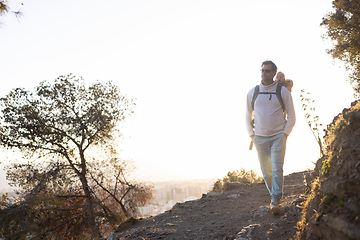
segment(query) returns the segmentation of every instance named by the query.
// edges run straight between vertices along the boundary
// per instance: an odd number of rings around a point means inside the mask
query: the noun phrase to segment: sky
[[[298,121],[288,139],[284,170],[285,174],[313,168],[319,154],[318,146],[304,118],[299,95],[301,89],[305,89],[315,101],[316,112],[325,128],[343,108],[348,108],[354,99],[350,84],[346,80],[348,75],[342,63],[331,59],[326,51],[333,43],[322,38],[325,30],[320,24],[323,17],[332,10],[331,0],[303,1],[276,0],[272,1],[262,0],[251,1],[235,0],[144,0],[96,1],[90,0],[64,1],[42,0],[9,0],[10,6],[13,11],[21,10],[24,14],[20,20],[10,14],[1,18],[0,41],[2,48],[0,62],[1,98],[14,88],[21,87],[31,91],[43,80],[52,81],[61,75],[72,74],[83,77],[88,84],[97,81],[113,81],[128,98],[136,99],[135,114],[125,122],[122,129],[124,137],[119,140],[121,158],[133,161],[137,169],[131,177],[143,181],[163,181],[206,178],[223,178],[227,172],[243,168],[260,172],[256,150],[248,151],[250,140],[245,127],[245,102],[247,92],[261,81],[260,69],[262,60],[272,60],[285,75],[294,82],[292,94]],[[4,183],[3,173],[0,180]]]

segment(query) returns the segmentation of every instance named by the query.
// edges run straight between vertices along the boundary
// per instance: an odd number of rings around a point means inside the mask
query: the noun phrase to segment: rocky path
[[[120,226],[108,239],[114,240],[117,239],[234,239],[238,240],[253,239],[260,240],[264,239],[271,240],[291,239],[295,234],[296,230],[296,225],[299,219],[301,210],[298,206],[302,202],[306,187],[304,180],[305,171],[285,176],[284,190],[284,194],[281,205],[281,212],[277,215],[273,215],[269,210],[270,197],[265,187],[264,183],[241,183],[238,188],[226,191],[222,193],[208,193],[198,200],[182,203],[178,203],[170,210],[160,215],[140,220],[132,219]]]

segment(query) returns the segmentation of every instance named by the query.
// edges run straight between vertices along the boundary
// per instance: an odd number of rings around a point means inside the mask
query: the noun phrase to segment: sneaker
[[[271,201],[270,208],[271,212],[276,215],[277,214],[280,212],[279,201],[273,201],[272,203]]]

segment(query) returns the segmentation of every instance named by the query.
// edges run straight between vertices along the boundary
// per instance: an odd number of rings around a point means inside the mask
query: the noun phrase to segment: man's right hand
[[[253,140],[251,140],[249,148],[249,150],[252,150],[253,144]],[[251,136],[251,139],[253,139],[253,136]]]

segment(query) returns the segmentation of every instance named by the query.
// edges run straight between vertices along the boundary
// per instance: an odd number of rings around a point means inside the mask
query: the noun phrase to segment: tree
[[[335,42],[332,49],[328,49],[327,53],[331,55],[333,59],[338,59],[344,61],[346,69],[350,72],[348,81],[349,80],[354,90],[354,97],[360,97],[360,0],[335,0],[333,3],[333,8],[335,12],[328,13],[322,20],[321,26],[324,26],[327,30],[326,34],[324,37]]]
[[[320,117],[315,114],[315,108],[313,105],[315,101],[311,99],[310,94],[312,93],[308,92],[306,94],[304,88],[303,90],[302,88],[300,97],[302,102],[303,102],[302,107],[303,107],[304,115],[305,118],[311,131],[319,146],[320,153],[320,157],[324,156],[323,155],[323,150],[322,139],[320,136],[320,128],[323,124],[319,123],[319,118]]]
[[[8,4],[6,0],[0,0],[0,16],[1,16],[8,12],[9,10]]]
[[[18,18],[22,17],[22,12],[20,10],[16,11],[11,11],[7,0],[0,0],[0,16],[6,15],[5,14],[10,12],[12,13]]]
[[[14,163],[8,168],[7,177],[14,186],[20,187],[22,198],[9,207],[2,209],[2,216],[15,217],[10,221],[1,223],[7,229],[13,229],[8,234],[15,233],[22,237],[31,235],[40,238],[47,236],[60,236],[64,238],[73,236],[94,237],[99,238],[111,228],[136,212],[138,207],[147,203],[152,197],[151,187],[139,183],[127,181],[127,165],[117,157],[115,140],[121,135],[118,125],[126,119],[133,112],[134,102],[121,95],[118,87],[109,82],[105,83],[97,82],[86,88],[85,81],[70,74],[58,77],[53,84],[45,81],[41,82],[33,94],[20,88],[12,90],[6,97],[0,99],[1,108],[0,125],[0,144],[7,148],[20,150],[27,163]],[[19,229],[13,228],[21,225]]]

